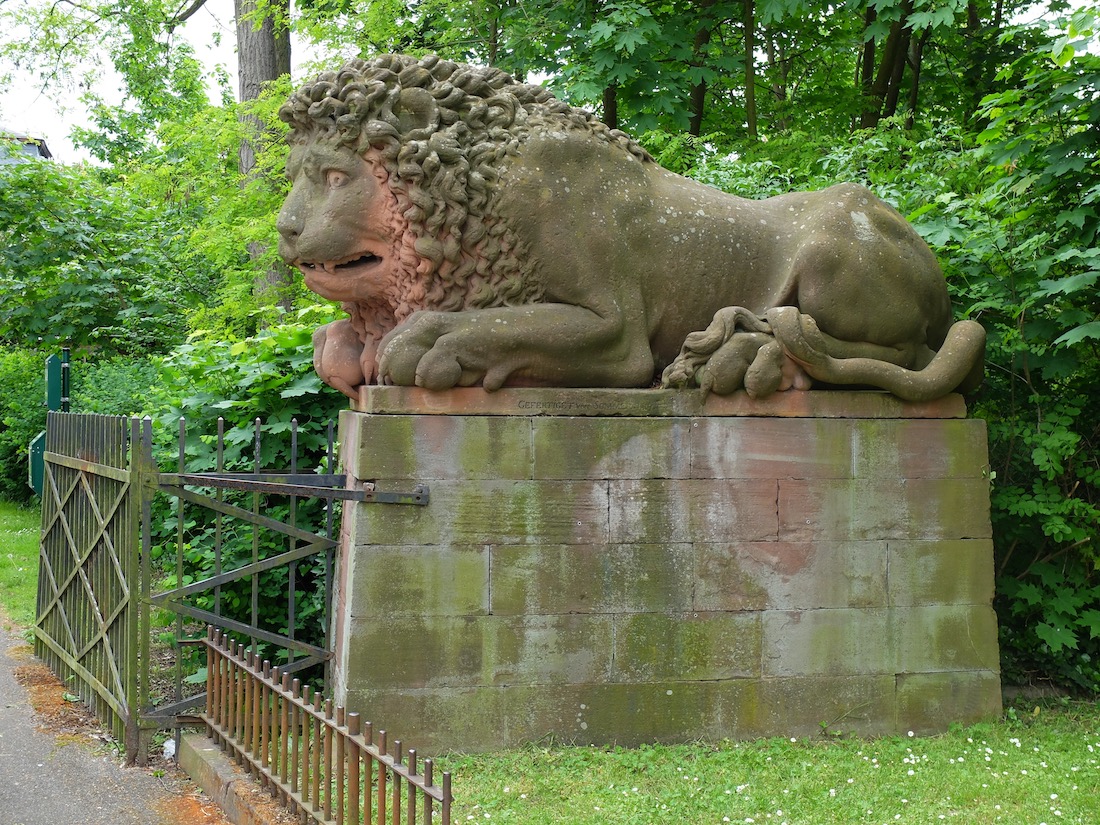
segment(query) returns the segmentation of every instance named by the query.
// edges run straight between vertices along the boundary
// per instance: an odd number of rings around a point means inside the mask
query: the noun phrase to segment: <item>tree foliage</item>
[[[163,350],[180,339],[179,320],[210,297],[216,289],[217,273],[187,245],[189,215],[177,211],[149,208],[121,183],[104,183],[95,172],[41,161],[0,166],[0,239],[5,253],[0,258],[0,341],[6,344],[56,343],[120,353]]]

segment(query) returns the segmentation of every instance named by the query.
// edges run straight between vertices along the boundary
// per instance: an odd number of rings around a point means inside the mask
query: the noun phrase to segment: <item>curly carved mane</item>
[[[518,83],[498,69],[460,65],[431,56],[420,59],[402,55],[383,55],[367,61],[354,59],[337,72],[326,72],[301,88],[280,108],[279,117],[293,127],[287,139],[293,146],[319,140],[347,146],[382,165],[381,174],[396,198],[404,250],[401,257],[409,263],[409,283],[391,285],[391,299],[384,317],[376,317],[380,306],[365,313],[349,307],[359,322],[368,324],[367,336],[376,338],[417,309],[428,308],[448,311],[537,302],[542,294],[533,256],[494,211],[499,174],[505,157],[515,154],[533,127],[582,130],[645,161],[652,161],[644,149],[619,130],[610,130],[592,115],[561,102],[543,87]]]

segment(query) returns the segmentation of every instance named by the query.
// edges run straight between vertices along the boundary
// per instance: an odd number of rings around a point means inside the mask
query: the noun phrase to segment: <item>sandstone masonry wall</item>
[[[394,492],[429,484],[428,507],[364,504],[346,510],[335,613],[337,700],[424,750],[480,750],[519,745],[551,734],[559,740],[601,744],[819,734],[823,728],[863,734],[930,733],[1000,713],[985,422],[967,419],[959,397],[914,406],[877,393],[787,393],[765,402],[664,391],[505,390],[489,396],[480,389],[441,394],[373,387],[340,423],[348,475]]]

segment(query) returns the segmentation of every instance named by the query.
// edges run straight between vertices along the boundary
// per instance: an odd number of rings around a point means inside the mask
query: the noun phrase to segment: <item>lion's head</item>
[[[425,308],[450,311],[539,301],[542,290],[528,251],[495,211],[498,178],[505,159],[516,152],[534,126],[582,130],[648,161],[645,151],[621,132],[610,130],[591,115],[555,99],[545,88],[518,83],[498,69],[460,65],[431,56],[422,59],[388,54],[368,61],[356,60],[301,87],[280,110],[280,118],[292,126],[288,139],[292,149],[288,172],[295,184],[280,217],[281,255],[302,270],[311,289],[343,302],[364,340],[377,340],[415,310]],[[345,288],[358,280],[362,289]]]

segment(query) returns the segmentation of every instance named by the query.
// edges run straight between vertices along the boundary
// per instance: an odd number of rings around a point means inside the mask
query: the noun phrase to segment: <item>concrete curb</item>
[[[252,777],[231,761],[215,742],[204,734],[190,733],[181,738],[178,764],[191,778],[224,812],[227,818],[237,825],[275,825],[294,821],[289,812],[278,804]]]

